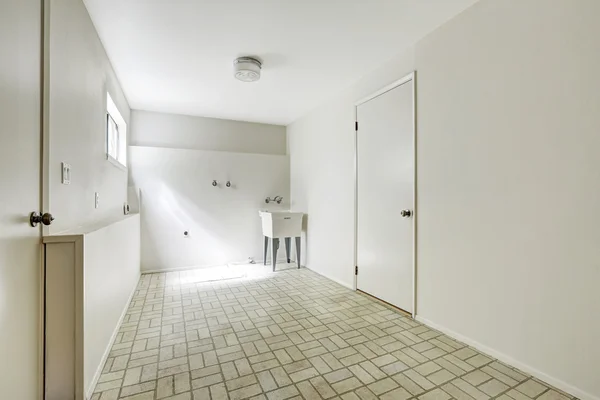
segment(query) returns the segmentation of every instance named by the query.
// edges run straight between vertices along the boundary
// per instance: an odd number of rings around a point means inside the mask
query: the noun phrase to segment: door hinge
[[[358,121],[355,121],[355,131],[358,131]]]
[[[355,275],[358,275],[358,266],[355,266]]]

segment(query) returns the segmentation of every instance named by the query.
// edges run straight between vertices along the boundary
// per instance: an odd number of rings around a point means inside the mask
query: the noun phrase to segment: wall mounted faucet
[[[268,197],[265,199],[265,203],[270,204],[268,203],[273,202],[271,201],[278,203],[276,204],[281,204],[282,200],[283,202],[283,197],[281,196],[276,196],[273,198]]]

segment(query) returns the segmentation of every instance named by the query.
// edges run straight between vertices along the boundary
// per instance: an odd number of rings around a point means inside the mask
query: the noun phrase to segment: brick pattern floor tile
[[[143,274],[97,384],[92,400],[117,399],[230,399],[396,399],[485,400],[498,397],[504,400],[551,399],[568,400],[572,397],[426,326],[370,298],[341,286],[307,269],[285,269],[277,272],[251,277],[212,281],[199,280],[195,271]]]

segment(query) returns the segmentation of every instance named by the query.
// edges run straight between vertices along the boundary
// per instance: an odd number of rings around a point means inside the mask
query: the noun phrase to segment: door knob
[[[42,215],[41,213],[33,212],[32,212],[30,216],[30,223],[32,227],[35,227],[40,223],[47,226],[52,224],[52,221],[54,221],[54,217],[49,213],[45,213]]]
[[[407,218],[411,217],[413,213],[412,212],[411,210],[402,210],[400,213],[402,217]]]

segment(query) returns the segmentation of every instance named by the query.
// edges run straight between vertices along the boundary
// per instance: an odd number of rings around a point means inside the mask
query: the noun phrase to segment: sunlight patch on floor
[[[255,264],[229,264],[225,265],[205,268],[200,268],[174,272],[170,272],[167,274],[179,274],[181,284],[195,283],[244,278],[252,279],[266,276],[273,273],[271,265]],[[295,263],[278,263],[276,273],[279,271],[298,268]]]

